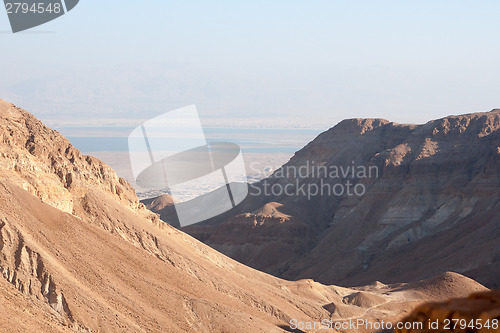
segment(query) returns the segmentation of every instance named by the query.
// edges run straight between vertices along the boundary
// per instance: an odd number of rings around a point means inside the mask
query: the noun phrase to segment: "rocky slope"
[[[84,156],[57,132],[49,129],[27,112],[0,100],[0,273],[0,297],[4,314],[0,320],[0,331],[17,332],[275,332],[291,331],[288,325],[292,318],[302,323],[325,319],[340,320],[352,317],[393,320],[398,319],[424,300],[443,300],[450,296],[465,296],[473,291],[486,290],[482,285],[460,275],[451,275],[455,282],[445,295],[433,295],[404,284],[392,285],[375,284],[360,288],[347,288],[325,285],[309,280],[290,282],[251,269],[219,253],[189,236],[162,222],[139,202],[132,188],[103,163],[93,158]],[[290,217],[280,213],[281,204],[272,204],[254,214],[286,221]]]
[[[197,225],[187,227],[183,230],[228,255],[254,267],[282,277],[293,279],[312,278],[320,282],[352,285],[368,283],[375,279],[387,282],[408,281],[430,277],[445,271],[453,271],[463,273],[491,287],[499,287],[500,265],[500,154],[500,109],[489,112],[447,117],[429,122],[423,125],[402,125],[379,119],[352,119],[343,121],[321,135],[295,154],[291,160],[269,178],[250,188],[253,194],[236,209],[222,216]],[[325,191],[315,195],[314,190],[326,184],[333,188],[338,184],[345,186],[347,181],[363,190],[362,195]],[[278,222],[275,216],[264,216],[254,213],[276,203],[280,214],[286,215],[286,222]],[[351,166],[355,167],[356,174],[349,173],[336,177],[330,173],[318,175],[321,170],[339,170]],[[265,192],[266,187],[288,187],[290,194]],[[366,175],[358,174],[359,168],[364,168]],[[305,185],[306,195],[299,190]]]
[[[38,197],[44,202],[62,211],[77,215],[82,215],[80,202],[93,190],[102,191],[126,205],[135,208],[142,206],[137,200],[134,189],[123,179],[119,179],[111,168],[97,159],[90,156],[82,156],[79,151],[72,146],[68,140],[55,131],[46,127],[34,117],[25,111],[10,104],[0,100],[0,139],[1,143],[0,162],[4,178],[9,178],[19,186]]]
[[[486,292],[476,293],[466,298],[453,299],[445,302],[424,304],[415,309],[403,322],[410,324],[407,329],[403,328],[396,331],[398,333],[426,333],[446,331],[447,332],[467,332],[474,333],[500,332],[500,291],[492,291]],[[420,323],[421,327],[415,326],[411,328],[416,323]],[[434,323],[432,327],[428,323]]]

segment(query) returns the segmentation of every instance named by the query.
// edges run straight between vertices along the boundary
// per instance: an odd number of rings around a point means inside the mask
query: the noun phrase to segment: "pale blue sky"
[[[500,60],[499,1],[289,1],[111,1],[81,0],[79,5],[65,16],[25,33],[10,34],[6,11],[0,13],[1,48],[0,53],[0,98],[9,99],[44,119],[65,118],[148,118],[174,108],[195,103],[204,117],[240,118],[244,117],[325,118],[332,127],[335,121],[351,117],[381,117],[400,122],[421,122],[444,115],[488,110],[500,106]]]

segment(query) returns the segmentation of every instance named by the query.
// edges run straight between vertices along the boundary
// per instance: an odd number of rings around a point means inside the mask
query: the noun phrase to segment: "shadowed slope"
[[[323,283],[358,285],[378,280],[388,283],[429,278],[445,271],[455,271],[468,275],[491,287],[499,287],[497,278],[500,273],[500,230],[498,226],[500,213],[500,109],[489,112],[447,117],[429,122],[423,125],[402,125],[379,119],[347,119],[319,136],[295,154],[291,160],[267,179],[253,186],[253,195],[231,212],[203,223],[187,227],[183,230],[224,253],[256,268],[289,279],[312,278]],[[241,217],[272,204],[280,204],[278,210],[289,218],[291,223],[274,224],[274,216],[262,217],[260,223],[243,233],[236,233],[241,227]],[[309,196],[294,190],[311,186],[321,187],[323,182],[332,187],[347,181],[363,186],[366,191],[362,196],[327,193]],[[374,170],[368,178],[349,175],[338,177],[313,175],[320,167],[331,170],[350,166],[361,167],[365,170]],[[292,195],[264,195],[264,187],[287,186]],[[289,169],[306,171],[306,176],[298,176]],[[273,259],[272,253],[281,253]]]

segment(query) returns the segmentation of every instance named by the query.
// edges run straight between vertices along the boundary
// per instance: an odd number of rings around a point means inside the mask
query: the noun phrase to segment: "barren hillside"
[[[243,263],[278,276],[291,279],[311,278],[323,283],[353,285],[370,283],[374,279],[389,283],[429,278],[445,271],[460,272],[490,287],[499,288],[500,264],[500,130],[500,109],[489,112],[446,117],[420,125],[402,125],[379,119],[347,119],[319,136],[295,154],[291,160],[269,178],[250,188],[252,194],[237,209],[208,221],[182,229],[189,234]],[[336,187],[345,189],[348,181],[351,185],[351,193],[329,190]],[[166,220],[176,220],[171,207],[167,207],[171,214],[163,214]],[[354,186],[364,189],[362,195],[354,194]],[[341,174],[351,166],[355,171]],[[339,178],[330,173],[338,169]],[[273,193],[267,190],[274,187],[278,190]],[[289,193],[278,193],[285,187]]]

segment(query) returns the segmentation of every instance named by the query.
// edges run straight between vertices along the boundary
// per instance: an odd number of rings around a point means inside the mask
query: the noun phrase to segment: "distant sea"
[[[241,181],[257,181],[267,176],[270,171],[274,170],[290,159],[295,152],[299,150],[324,130],[317,129],[264,129],[242,128],[215,128],[205,127],[204,132],[208,142],[230,142],[238,144],[241,148],[243,153],[247,172],[247,178]],[[61,127],[56,129],[71,141],[70,142],[84,154],[91,155],[101,159],[113,168],[119,176],[124,178],[135,187],[137,193],[140,198],[150,198],[166,193],[166,190],[154,190],[137,187],[132,172],[128,150],[128,135],[134,129],[130,127]],[[190,187],[186,186],[176,198],[179,201],[185,201],[207,192],[206,184],[198,183]]]
[[[239,145],[244,153],[293,153],[300,149],[322,132],[324,131],[320,129],[275,129],[231,128],[210,128],[204,128],[205,136],[209,142],[218,142],[225,141],[235,143]],[[84,153],[89,152],[128,152],[128,134],[134,129],[126,127],[62,127],[57,129],[61,133],[68,138],[73,145]]]

